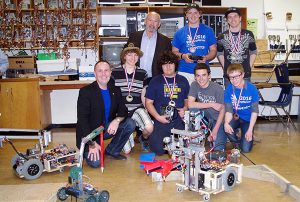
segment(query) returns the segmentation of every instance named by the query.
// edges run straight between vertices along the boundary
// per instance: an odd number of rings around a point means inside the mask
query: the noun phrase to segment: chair
[[[288,127],[289,122],[293,126],[296,131],[297,129],[289,114],[293,95],[293,92],[294,84],[289,81],[289,73],[288,68],[286,63],[282,63],[284,64],[276,65],[275,71],[276,77],[278,84],[281,89],[281,91],[277,100],[275,101],[265,101],[261,95],[261,101],[259,101],[259,104],[265,107],[268,106],[274,109],[277,115],[277,119],[278,119],[282,122],[284,126]],[[284,113],[284,114],[287,118],[286,119],[279,113],[278,109],[282,109]],[[289,107],[289,110],[286,110],[286,107]],[[271,120],[271,116],[269,116],[269,120]]]

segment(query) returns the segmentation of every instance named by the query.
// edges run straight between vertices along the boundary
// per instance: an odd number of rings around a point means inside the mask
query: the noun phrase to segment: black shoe
[[[110,156],[117,160],[125,160],[128,158],[120,154],[112,154],[108,152],[105,150],[105,155],[106,155]]]
[[[144,139],[142,136],[142,134],[139,138],[139,140],[141,144],[141,152],[146,153],[150,153],[151,152],[150,147],[148,140]]]

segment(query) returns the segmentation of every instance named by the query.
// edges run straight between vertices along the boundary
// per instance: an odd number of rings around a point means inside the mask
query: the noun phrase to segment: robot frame
[[[63,172],[65,167],[71,167],[78,164],[78,152],[73,148],[68,148],[65,144],[61,144],[53,148],[48,150],[44,150],[45,147],[48,147],[48,143],[51,142],[51,135],[47,133],[39,134],[39,144],[37,144],[32,148],[27,148],[26,153],[22,153],[17,150],[12,142],[8,138],[4,138],[13,148],[17,154],[11,159],[11,164],[15,172],[20,178],[24,178],[28,180],[33,180],[39,178],[43,172],[51,172],[58,171]]]
[[[69,196],[74,197],[75,197],[77,202],[77,198],[85,202],[108,202],[110,197],[109,192],[105,190],[99,191],[91,184],[88,183],[83,181],[83,171],[82,167],[84,150],[86,143],[93,140],[93,139],[101,133],[102,136],[104,128],[103,127],[99,127],[94,130],[88,135],[86,137],[82,138],[79,155],[79,163],[75,166],[71,168],[70,173],[68,179],[68,184],[65,186],[60,188],[57,193],[57,198],[61,201],[62,201],[66,200]]]
[[[231,191],[236,184],[242,182],[242,171],[243,165],[239,163],[240,152],[236,149],[232,149],[230,154],[227,155],[226,152],[218,151],[213,151],[213,148],[208,151],[205,148],[205,140],[207,135],[209,134],[208,123],[204,116],[204,112],[198,111],[197,112],[191,111],[186,111],[184,119],[185,121],[185,130],[171,129],[172,136],[164,138],[165,148],[171,156],[173,162],[179,162],[183,176],[183,184],[177,183],[176,186],[178,192],[183,192],[183,190],[189,190],[197,192],[201,195],[203,195],[203,201],[209,201],[211,194],[217,194],[224,191]]]

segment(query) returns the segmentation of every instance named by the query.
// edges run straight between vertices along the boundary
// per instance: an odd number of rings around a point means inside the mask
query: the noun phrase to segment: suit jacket
[[[105,116],[104,101],[99,87],[97,81],[95,81],[89,85],[84,87],[80,89],[77,104],[77,114],[76,137],[76,144],[78,148],[80,148],[81,140],[84,137],[101,125],[105,127]],[[127,108],[122,100],[122,96],[121,93],[120,88],[116,87],[113,82],[110,81],[108,84],[108,88],[110,93],[111,105],[109,117],[109,122],[111,122],[114,118],[119,117],[127,117],[128,112]],[[99,137],[94,139],[99,143]]]
[[[152,64],[152,77],[156,76],[157,75],[162,74],[162,72],[160,69],[159,64],[160,56],[163,52],[168,50],[172,50],[171,40],[167,37],[162,34],[158,33],[157,34],[157,40],[156,44],[155,51]],[[127,46],[130,43],[132,43],[137,47],[141,48],[141,44],[142,38],[144,31],[139,31],[131,33],[127,42]],[[139,63],[138,66],[140,66]]]

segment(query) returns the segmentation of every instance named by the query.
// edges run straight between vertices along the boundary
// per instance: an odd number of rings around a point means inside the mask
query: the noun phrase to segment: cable
[[[9,143],[17,154],[21,157],[28,161],[30,159],[28,158],[17,150],[12,142],[6,137],[3,139],[6,140],[8,143],[9,141]]]

